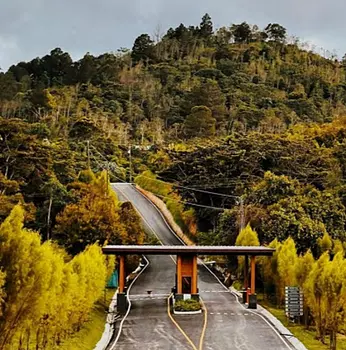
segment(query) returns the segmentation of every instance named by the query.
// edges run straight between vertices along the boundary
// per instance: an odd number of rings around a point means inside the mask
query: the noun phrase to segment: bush
[[[179,300],[175,302],[174,307],[175,311],[199,311],[201,308],[199,301],[193,299],[189,299],[187,300]]]

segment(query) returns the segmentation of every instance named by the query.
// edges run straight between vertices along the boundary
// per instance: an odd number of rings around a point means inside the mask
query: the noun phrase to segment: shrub
[[[200,305],[199,301],[193,299],[189,299],[187,300],[179,300],[175,302],[174,307],[175,311],[197,311],[201,309],[201,305]]]

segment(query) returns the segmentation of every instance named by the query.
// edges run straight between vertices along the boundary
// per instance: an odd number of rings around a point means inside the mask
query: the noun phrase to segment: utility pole
[[[87,153],[88,165],[88,169],[90,169],[90,142],[91,141],[87,140]]]
[[[244,205],[244,201],[242,197],[239,197],[240,207],[240,231],[244,229],[245,227],[245,220]]]
[[[131,150],[131,146],[130,144],[128,152],[129,156],[129,167],[130,177],[129,175],[130,179],[130,183],[132,183],[132,157]]]
[[[109,163],[107,160],[106,175],[106,191],[105,196],[107,197],[109,189],[110,182],[109,169]]]

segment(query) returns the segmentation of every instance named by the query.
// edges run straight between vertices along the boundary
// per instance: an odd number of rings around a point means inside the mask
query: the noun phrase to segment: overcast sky
[[[141,33],[153,34],[158,24],[164,31],[171,27],[177,27],[181,22],[187,25],[198,25],[203,14],[207,12],[211,15],[215,28],[245,21],[262,27],[269,23],[276,22],[286,27],[290,35],[295,35],[306,41],[330,51],[335,50],[340,57],[346,52],[346,0],[193,0],[50,0],[0,0],[0,66],[4,71],[12,64],[44,55],[57,46],[68,52],[77,60],[87,52],[98,54],[116,50],[121,47],[131,48],[134,40]]]

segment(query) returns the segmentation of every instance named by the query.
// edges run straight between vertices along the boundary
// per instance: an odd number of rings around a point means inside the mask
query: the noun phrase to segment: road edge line
[[[110,347],[110,350],[114,350],[115,347],[119,339],[121,334],[124,321],[125,321],[129,314],[131,309],[131,301],[129,295],[129,293],[133,285],[136,281],[149,265],[150,263],[148,259],[143,255],[143,257],[146,261],[147,263],[146,265],[139,273],[134,279],[131,283],[127,291],[127,292],[126,296],[129,304],[128,309],[125,315],[121,321],[119,326],[119,330],[116,338]]]
[[[206,331],[207,327],[208,318],[207,315],[207,308],[202,298],[200,296],[200,301],[201,301],[204,312],[204,323],[200,338],[199,345],[199,350],[203,350],[203,344]]]

